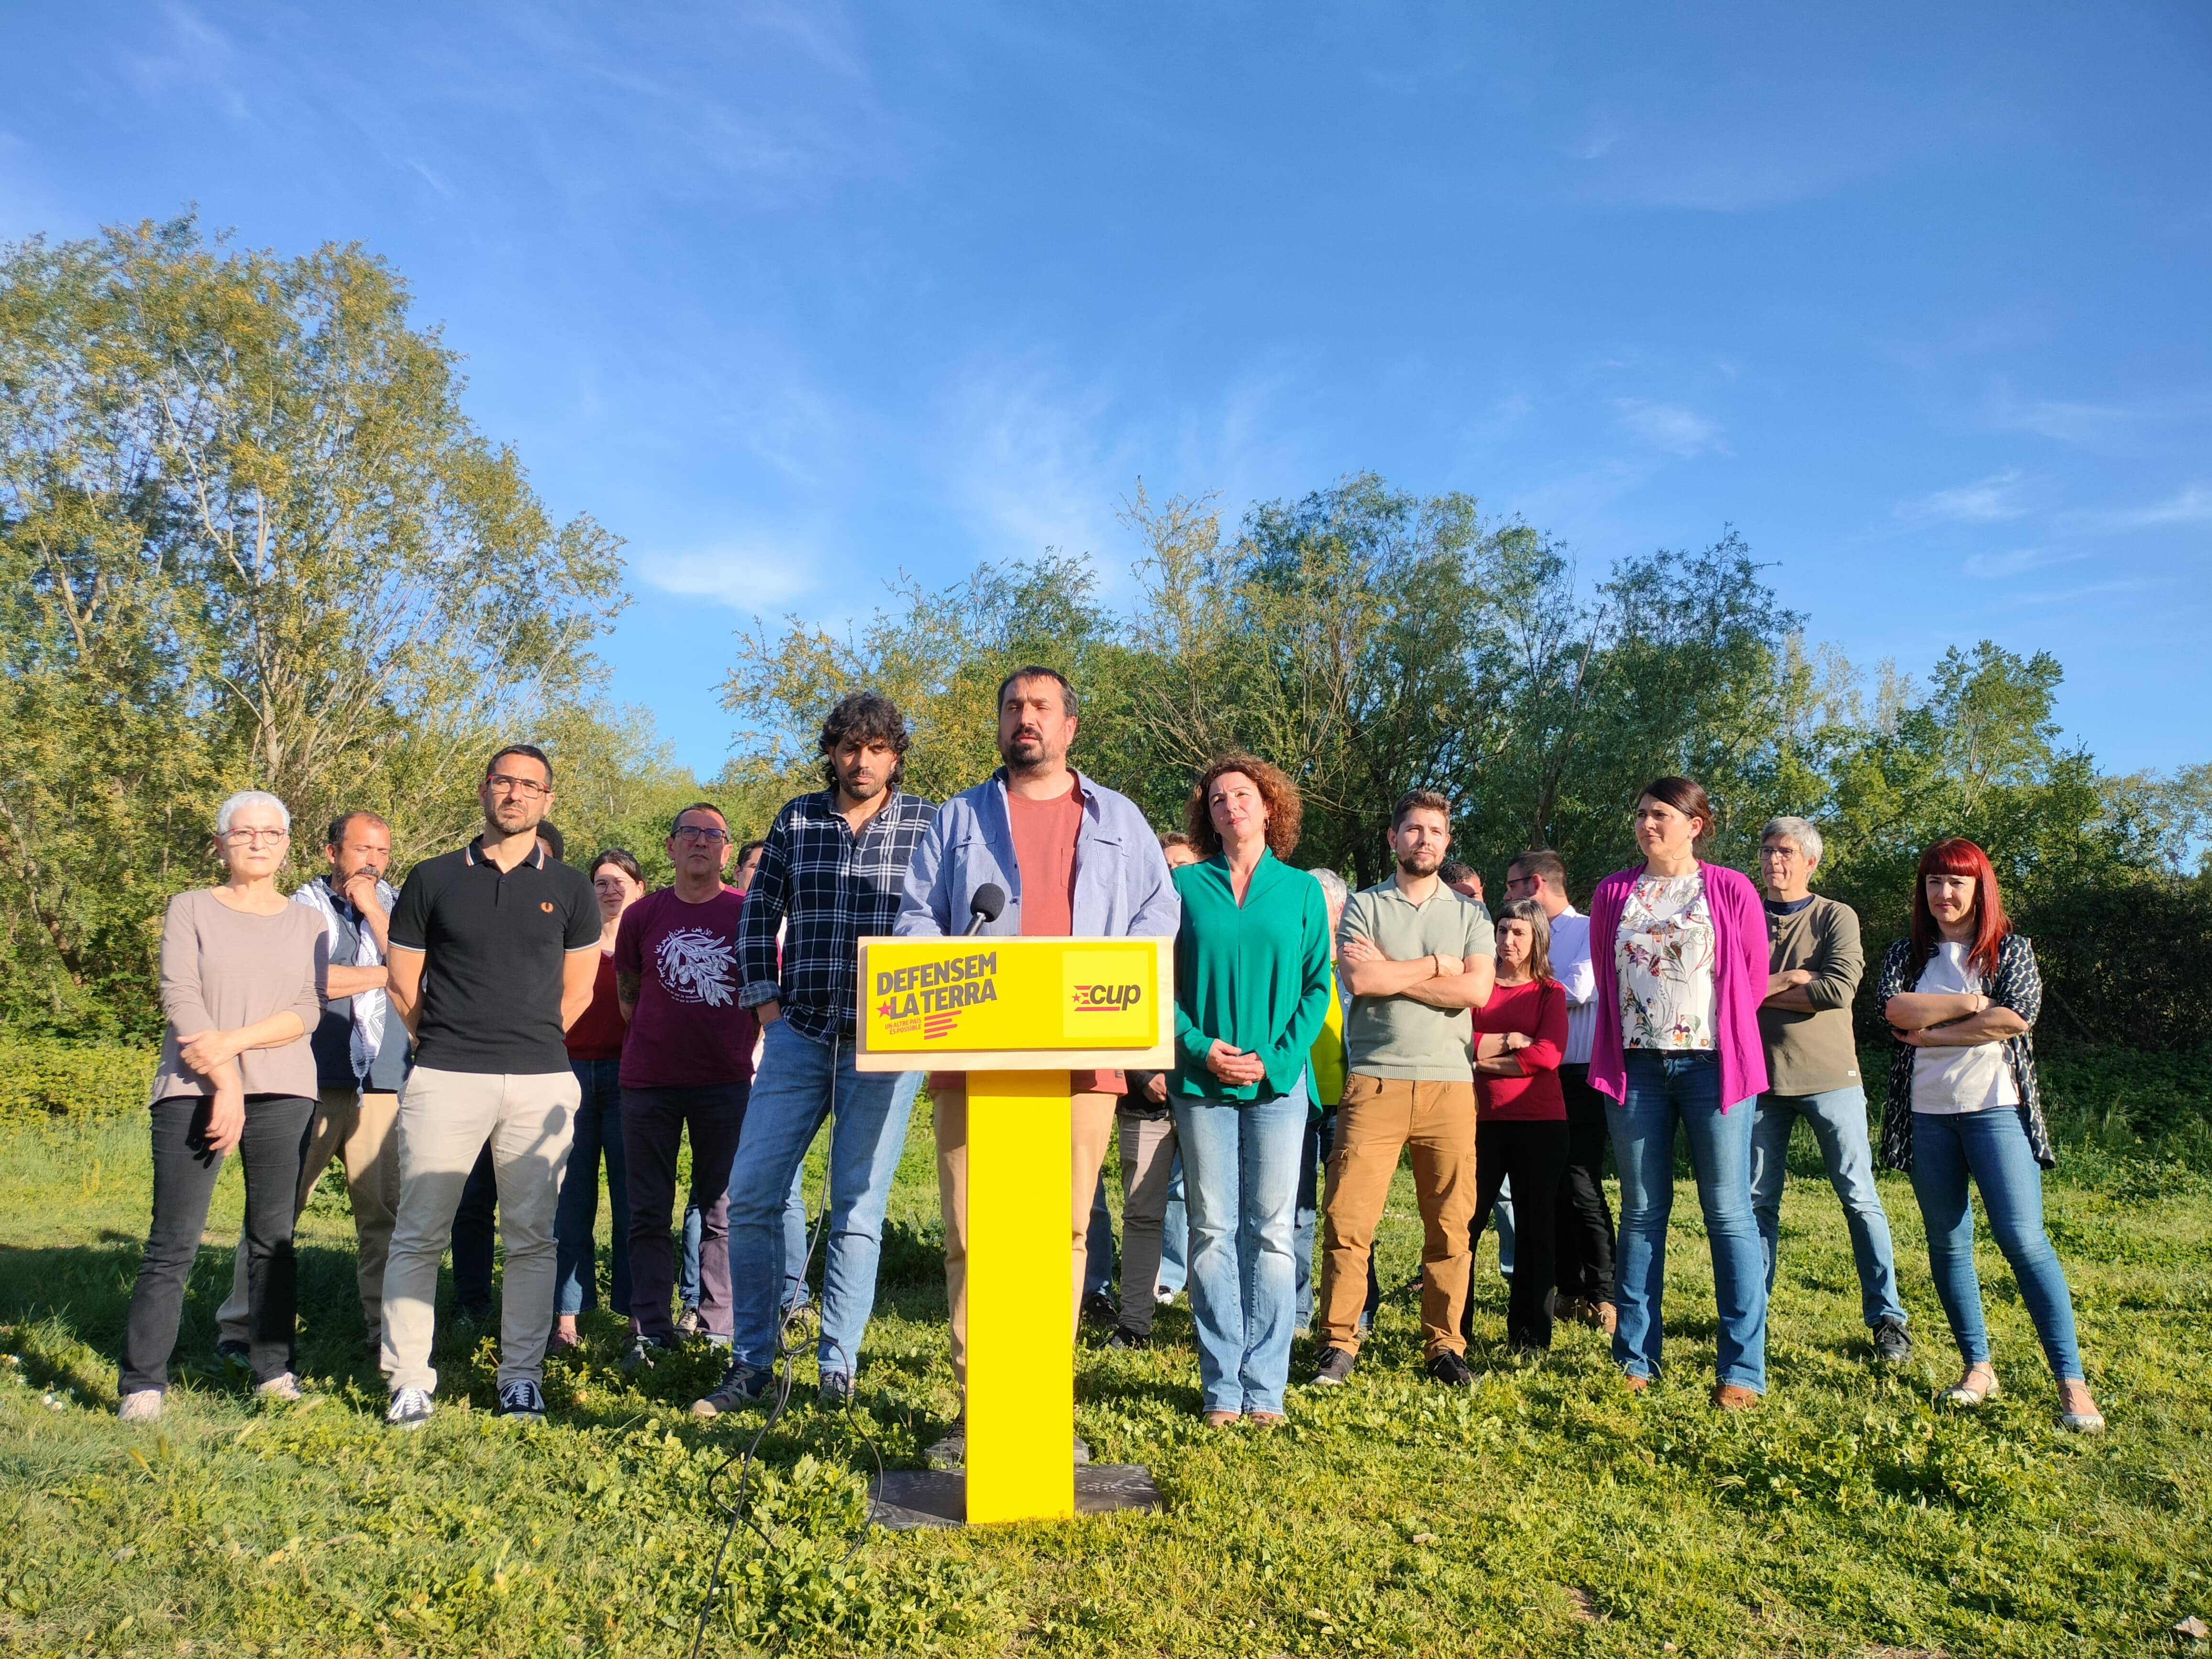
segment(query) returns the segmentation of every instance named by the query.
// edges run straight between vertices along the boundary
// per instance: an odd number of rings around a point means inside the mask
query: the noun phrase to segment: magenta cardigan
[[[1767,1090],[1769,1079],[1756,1012],[1766,995],[1770,957],[1769,934],[1760,896],[1754,884],[1738,871],[1699,861],[1716,934],[1716,1038],[1722,1109],[1752,1099]],[[1594,1002],[1597,1011],[1588,1082],[1617,1103],[1625,1099],[1626,1080],[1615,945],[1627,896],[1644,871],[1640,866],[1610,875],[1596,887],[1590,902],[1591,960],[1596,983]]]

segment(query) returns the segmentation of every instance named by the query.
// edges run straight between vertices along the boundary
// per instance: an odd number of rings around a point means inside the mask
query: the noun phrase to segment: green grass
[[[1487,1244],[1479,1270],[1478,1386],[1454,1394],[1421,1380],[1411,1294],[1418,1229],[1402,1173],[1382,1247],[1389,1300],[1353,1384],[1334,1395],[1295,1390],[1285,1431],[1210,1433],[1201,1425],[1187,1311],[1164,1314],[1161,1349],[1124,1357],[1087,1346],[1079,1359],[1079,1427],[1102,1459],[1148,1464],[1170,1500],[1165,1513],[971,1532],[868,1535],[848,1559],[868,1457],[844,1422],[799,1404],[766,1445],[755,1514],[777,1546],[739,1534],[708,1652],[1339,1655],[1343,1654],[2128,1654],[2198,1650],[2168,1627],[2211,1608],[2212,1184],[2183,1164],[2149,1158],[2106,1115],[2105,1139],[2071,1155],[2047,1198],[2111,1436],[2081,1441],[2052,1426],[2053,1389],[2007,1270],[1985,1250],[1985,1292],[2006,1396],[1973,1417],[1935,1409],[1931,1393],[1955,1375],[1908,1186],[1883,1178],[1920,1363],[1904,1375],[1869,1367],[1846,1235],[1806,1141],[1796,1149],[1762,1410],[1722,1419],[1706,1407],[1715,1326],[1705,1243],[1686,1182],[1670,1252],[1668,1376],[1640,1401],[1619,1389],[1597,1334],[1570,1328],[1547,1363],[1518,1364],[1503,1353],[1504,1292]],[[28,1654],[682,1654],[721,1530],[706,1480],[758,1416],[702,1429],[684,1409],[715,1371],[704,1351],[666,1362],[638,1387],[619,1376],[617,1322],[590,1316],[584,1357],[552,1368],[549,1422],[520,1429],[490,1416],[492,1343],[441,1351],[441,1414],[418,1436],[381,1428],[382,1389],[360,1340],[343,1191],[328,1182],[303,1221],[303,1357],[318,1397],[308,1407],[262,1413],[207,1368],[242,1194],[227,1170],[190,1292],[177,1386],[158,1429],[115,1423],[113,1360],[148,1211],[143,1118],[0,1127],[0,1649]],[[921,1119],[901,1171],[860,1401],[886,1463],[913,1467],[952,1413],[929,1143]]]

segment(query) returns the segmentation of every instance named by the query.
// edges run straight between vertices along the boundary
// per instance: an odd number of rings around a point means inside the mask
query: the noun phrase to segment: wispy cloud
[[[1711,453],[1729,453],[1719,423],[1680,405],[1631,398],[1623,398],[1613,400],[1622,422],[1638,438],[1656,448],[1687,459]]]
[[[803,541],[763,537],[690,551],[643,554],[634,562],[638,574],[654,587],[676,595],[709,600],[742,611],[764,613],[814,591],[820,555]]]
[[[2039,568],[2075,562],[2088,556],[2081,553],[2063,553],[2040,547],[2028,547],[2000,553],[1975,554],[1966,560],[1962,573],[1975,578],[1998,578],[2012,576]]]
[[[2014,603],[2021,605],[2041,606],[2075,603],[2094,598],[2140,592],[2148,585],[2142,580],[2125,580],[2090,584],[2067,588],[2021,592],[2010,596]]]
[[[2212,523],[2212,489],[2203,486],[2186,486],[2168,500],[2138,507],[2087,513],[2079,515],[2085,526],[2106,530],[2125,530]]]
[[[2008,468],[1973,483],[1939,490],[1896,505],[1894,515],[1906,520],[1977,523],[1997,522],[2021,516],[2027,510],[2016,500],[2021,475],[2016,470]]]

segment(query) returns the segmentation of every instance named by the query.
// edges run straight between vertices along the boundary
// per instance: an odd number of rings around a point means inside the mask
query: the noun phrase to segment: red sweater
[[[1557,1074],[1567,1039],[1567,1000],[1563,988],[1554,981],[1542,980],[1519,985],[1497,987],[1486,1006],[1472,1011],[1474,1034],[1520,1032],[1531,1039],[1529,1044],[1512,1054],[1527,1075],[1521,1077],[1476,1075],[1480,1119],[1511,1121],[1565,1121],[1566,1112]]]

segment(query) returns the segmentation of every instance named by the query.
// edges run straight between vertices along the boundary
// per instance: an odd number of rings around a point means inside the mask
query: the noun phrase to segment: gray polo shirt
[[[1436,1009],[1401,994],[1385,997],[1354,996],[1346,1028],[1347,1071],[1379,1078],[1425,1081],[1471,1082],[1472,1021],[1468,1012]],[[1345,909],[1340,937],[1370,940],[1391,961],[1408,961],[1434,953],[1465,957],[1494,957],[1494,930],[1486,907],[1462,898],[1440,882],[1425,902],[1417,906],[1407,900],[1392,878],[1352,895]]]

